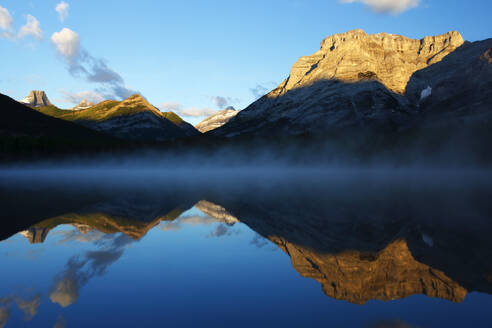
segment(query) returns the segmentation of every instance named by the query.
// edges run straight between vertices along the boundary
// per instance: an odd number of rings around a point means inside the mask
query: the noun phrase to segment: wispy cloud
[[[273,82],[262,83],[258,83],[254,88],[250,88],[250,91],[253,95],[255,99],[255,100],[260,98],[266,94],[271,90],[275,88],[278,84],[278,83],[271,81]]]
[[[57,12],[59,16],[60,21],[63,22],[65,21],[69,14],[69,4],[63,1],[62,1],[56,5],[55,9]]]
[[[240,233],[240,230],[234,230],[231,228],[232,227],[225,224],[221,223],[220,224],[216,226],[214,230],[207,235],[209,237],[218,237],[229,236]]]
[[[85,78],[89,82],[96,83],[101,86],[95,90],[106,98],[115,98],[124,99],[138,92],[125,87],[123,78],[116,72],[110,68],[104,59],[95,57],[81,47],[80,36],[75,32],[67,28],[63,28],[60,32],[55,32],[51,37],[51,41],[57,52],[65,60],[69,72],[72,76]]]
[[[250,88],[251,93],[252,93],[255,98],[256,99],[260,98],[268,92],[268,89],[265,87],[259,84],[257,84],[257,86],[253,88]]]
[[[263,237],[257,233],[256,233],[252,240],[251,239],[250,244],[254,245],[259,248],[263,248],[264,246],[268,245],[268,241]]]
[[[11,304],[15,302],[20,310],[24,312],[24,317],[25,321],[31,320],[37,313],[39,307],[41,303],[41,294],[35,294],[32,298],[25,300],[23,298],[16,296],[12,296],[4,297],[0,299],[0,307],[0,327],[4,327],[6,324],[10,316],[10,312]]]
[[[397,15],[405,11],[418,6],[421,0],[340,0],[341,3],[360,3],[364,4],[369,7],[373,11],[378,13],[389,14]]]
[[[159,105],[158,108],[163,111],[172,111],[181,116],[188,117],[196,117],[209,116],[217,112],[217,110],[207,107],[197,108],[199,107],[191,107],[185,108],[182,104],[174,102],[164,102]]]
[[[77,229],[72,229],[68,230],[55,231],[51,233],[54,235],[59,235],[63,238],[58,242],[61,244],[68,243],[76,241],[77,242],[87,243],[96,242],[102,239],[105,235],[105,234],[95,229],[83,233]],[[81,102],[79,101],[77,104]]]
[[[232,106],[232,104],[240,102],[239,101],[239,99],[230,97],[216,96],[215,96],[210,97],[210,98],[213,104],[221,109],[223,109],[229,106]]]
[[[28,36],[32,36],[39,40],[41,40],[43,36],[43,33],[40,27],[40,24],[38,20],[33,16],[29,14],[26,17],[27,23],[21,27],[17,36],[18,38],[22,38]]]
[[[89,282],[89,280],[96,276],[101,276],[106,273],[108,267],[115,262],[122,256],[125,246],[134,242],[134,240],[127,236],[122,234],[108,235],[107,238],[99,241],[95,243],[103,249],[92,251],[88,251],[82,256],[75,255],[71,257],[67,263],[64,271],[56,277],[50,293],[50,298],[53,303],[58,303],[61,307],[66,307],[72,304],[78,299],[80,288]]]
[[[0,37],[7,38],[13,38],[13,29],[12,24],[13,26],[13,21],[12,17],[7,9],[1,6],[0,7]]]
[[[194,215],[192,216],[181,216],[177,219],[173,221],[164,221],[159,224],[159,228],[163,231],[175,231],[180,230],[183,226],[188,225],[193,225],[191,226],[200,225],[210,225],[217,222],[214,218],[207,216]]]
[[[32,298],[28,300],[24,300],[18,297],[14,298],[14,299],[17,304],[18,308],[24,312],[25,318],[26,321],[31,320],[37,313],[38,307],[40,306],[41,302],[41,296],[42,295],[38,294],[32,297]]]

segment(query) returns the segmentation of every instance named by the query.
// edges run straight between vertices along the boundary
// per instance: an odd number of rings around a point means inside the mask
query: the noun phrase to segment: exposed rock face
[[[195,128],[199,130],[200,132],[204,133],[222,126],[225,124],[239,112],[232,107],[225,108],[227,109],[219,111],[205,119],[196,125]]]
[[[443,35],[414,40],[402,36],[383,33],[370,35],[361,30],[355,30],[346,33],[334,35],[323,40],[320,50],[310,56],[302,57],[293,66],[289,77],[275,89],[252,104],[223,126],[211,133],[215,135],[230,136],[245,134],[282,134],[320,133],[325,130],[349,127],[363,127],[382,126],[393,129],[404,126],[413,112],[408,100],[403,96],[407,84],[413,73],[438,62],[462,45],[464,41],[459,32],[450,32]]]
[[[73,108],[73,110],[77,110],[86,109],[91,107],[95,105],[93,102],[90,102],[84,99],[78,105]]]
[[[48,106],[52,105],[48,99],[47,94],[43,91],[39,91],[34,90],[30,91],[29,95],[20,101],[20,102],[29,106],[37,107],[44,106]]]
[[[403,36],[384,33],[369,35],[360,29],[331,36],[322,41],[320,50],[310,56],[301,57],[293,66],[289,78],[280,86],[279,95],[298,87],[309,85],[316,81],[326,79],[347,82],[354,82],[366,79],[377,79],[387,88],[396,93],[403,93],[412,74],[416,71],[438,62],[447,55],[463,44],[464,40],[459,33],[454,31],[439,36],[427,37],[420,40],[410,39]]]

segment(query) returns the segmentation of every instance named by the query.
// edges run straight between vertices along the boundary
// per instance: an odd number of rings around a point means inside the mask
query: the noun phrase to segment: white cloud
[[[218,107],[222,109],[228,105],[228,99],[224,97],[218,96],[213,96],[215,97],[211,97],[212,102]]]
[[[60,2],[60,3],[56,5],[55,9],[58,13],[60,21],[62,22],[68,17],[69,13],[69,4],[63,1]]]
[[[61,101],[62,102],[70,103],[75,104],[79,104],[82,100],[86,100],[97,104],[98,103],[105,100],[105,99],[102,94],[92,91],[83,91],[74,93],[72,92],[62,90],[61,93],[64,95]]]
[[[397,15],[407,10],[418,6],[421,0],[340,0],[340,2],[345,3],[362,3],[369,7],[374,11],[380,13]]]
[[[18,34],[18,38],[21,38],[27,36],[32,36],[39,40],[41,40],[43,35],[43,33],[40,27],[40,24],[38,20],[33,16],[28,14],[26,17],[27,21],[25,25],[21,27]]]
[[[0,30],[2,30],[0,34],[0,37],[8,38],[12,38],[13,36],[13,27],[12,29],[13,20],[8,10],[0,5]]]
[[[183,108],[183,107],[180,103],[172,102],[164,102],[158,107],[162,110],[166,110],[169,111],[178,112],[182,110]]]
[[[124,99],[138,92],[125,87],[123,78],[116,72],[109,67],[104,59],[94,57],[87,51],[82,48],[79,35],[75,32],[67,28],[63,28],[60,32],[56,32],[51,36],[51,40],[56,50],[65,60],[68,65],[68,70],[71,75],[75,77],[83,77],[89,82],[101,84],[102,87],[95,89],[106,98],[117,98]]]
[[[69,63],[76,59],[76,58],[80,56],[80,39],[79,35],[75,32],[67,28],[63,28],[60,32],[56,32],[51,36],[51,40],[56,49]]]
[[[205,107],[201,108],[193,107],[186,108],[182,105],[178,103],[172,102],[164,102],[157,107],[163,111],[172,111],[180,116],[191,117],[198,117],[209,116],[216,113],[218,111],[211,108]]]

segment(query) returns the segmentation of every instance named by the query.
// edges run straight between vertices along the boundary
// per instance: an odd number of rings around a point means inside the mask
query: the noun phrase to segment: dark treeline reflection
[[[394,170],[266,170],[210,170],[206,174],[126,170],[103,171],[75,170],[3,170],[0,185],[2,227],[0,234],[2,240],[20,231],[32,243],[42,243],[52,228],[62,224],[69,224],[86,231],[95,230],[104,234],[122,233],[124,243],[143,238],[148,231],[163,221],[178,225],[180,214],[194,206],[225,225],[217,227],[217,234],[227,233],[227,227],[241,221],[290,256],[294,269],[302,276],[314,279],[321,284],[323,292],[330,297],[360,304],[372,299],[389,300],[420,294],[460,302],[473,290],[492,294],[492,270],[491,177],[481,172]],[[101,256],[111,263],[121,257],[122,249],[116,241],[109,253],[95,253],[69,264],[52,291],[51,298],[63,306],[73,302],[64,289],[73,287],[62,282],[75,275],[78,286],[104,270],[92,265],[93,271],[80,273],[71,267],[81,267],[86,263],[102,263]]]

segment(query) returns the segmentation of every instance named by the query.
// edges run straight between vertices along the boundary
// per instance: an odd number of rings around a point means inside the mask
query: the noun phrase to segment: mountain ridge
[[[183,120],[176,114],[169,112],[162,112],[152,105],[142,96],[137,93],[122,101],[106,100],[93,106],[77,110],[63,110],[54,106],[34,107],[34,109],[47,115],[74,122],[92,129],[103,132],[124,139],[150,141],[158,141],[189,137],[200,134],[191,125]]]
[[[438,74],[447,76],[442,60],[453,54],[462,54],[459,50],[469,45],[456,30],[437,36],[427,37],[417,40],[398,35],[383,33],[369,35],[361,30],[353,30],[345,33],[332,35],[322,41],[320,50],[309,56],[301,57],[292,67],[289,77],[277,87],[250,105],[223,126],[207,133],[215,136],[230,137],[249,135],[263,136],[273,135],[323,134],[329,131],[343,130],[348,128],[363,129],[400,131],[408,129],[421,119],[420,99],[415,100],[408,97],[407,87],[417,73],[430,67],[438,67]],[[425,90],[430,90],[428,84],[419,84],[418,96]],[[462,65],[460,70],[466,70],[466,66]]]

